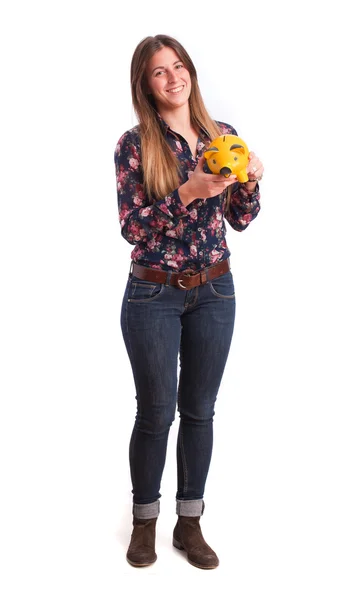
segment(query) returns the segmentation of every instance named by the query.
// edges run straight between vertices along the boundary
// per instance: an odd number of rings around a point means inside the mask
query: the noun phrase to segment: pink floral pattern
[[[199,270],[229,257],[230,253],[225,237],[226,233],[225,218],[234,230],[243,231],[257,215],[260,209],[260,196],[258,184],[254,193],[248,193],[244,184],[235,183],[233,187],[230,205],[226,211],[225,193],[209,199],[197,199],[185,208],[180,199],[177,188],[164,198],[158,198],[150,202],[144,191],[141,158],[139,125],[122,134],[116,146],[114,158],[116,171],[119,218],[123,237],[131,244],[135,246],[131,254],[133,261],[149,267],[177,271],[186,269]],[[188,144],[184,138],[171,130],[165,122],[159,117],[164,134],[173,152],[180,162],[181,170],[180,184],[186,182],[189,174],[196,167],[197,161],[193,158]],[[200,131],[197,146],[197,159],[200,157],[211,141],[205,132]],[[222,122],[217,122],[223,134],[237,134],[233,127]]]

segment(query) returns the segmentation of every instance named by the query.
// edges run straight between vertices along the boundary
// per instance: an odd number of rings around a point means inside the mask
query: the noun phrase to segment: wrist
[[[252,193],[256,190],[257,184],[258,183],[257,179],[248,179],[248,181],[244,183],[246,191],[250,193]]]
[[[186,206],[190,204],[196,198],[193,194],[193,193],[190,189],[190,183],[191,182],[187,181],[178,188],[178,191],[181,202]]]

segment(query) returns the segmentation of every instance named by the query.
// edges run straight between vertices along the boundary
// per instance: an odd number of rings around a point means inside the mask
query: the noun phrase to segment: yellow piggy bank
[[[204,154],[208,167],[213,174],[220,174],[228,177],[232,174],[236,175],[239,182],[244,184],[248,179],[246,168],[249,162],[249,151],[245,142],[238,136],[229,134],[220,136],[213,140],[209,148]]]

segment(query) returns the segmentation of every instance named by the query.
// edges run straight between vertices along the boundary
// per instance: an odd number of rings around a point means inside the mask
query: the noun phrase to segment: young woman
[[[159,509],[160,487],[165,460],[169,430],[178,407],[180,419],[177,448],[177,481],[176,510],[178,517],[173,534],[173,546],[186,551],[189,562],[198,568],[215,568],[219,562],[216,554],[204,540],[199,521],[204,509],[204,491],[212,453],[214,406],[230,348],[235,318],[235,292],[229,261],[230,253],[226,242],[224,218],[236,231],[244,231],[260,210],[258,181],[263,175],[263,165],[255,153],[250,154],[247,183],[239,183],[233,174],[229,178],[204,172],[204,153],[212,140],[222,134],[237,134],[230,125],[212,120],[204,106],[192,60],[178,41],[166,35],[144,38],[136,47],[131,64],[131,84],[133,104],[139,124],[122,135],[116,147],[115,156],[119,213],[122,235],[134,248],[131,255],[132,264],[123,300],[121,319],[122,331],[132,369],[137,395],[137,413],[130,443],[130,466],[133,490],[133,530],[126,558],[134,566],[146,566],[156,561],[155,530]],[[180,370],[177,378],[178,356]]]

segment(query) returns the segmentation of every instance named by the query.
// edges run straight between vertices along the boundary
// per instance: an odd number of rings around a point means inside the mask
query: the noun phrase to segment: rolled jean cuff
[[[159,514],[160,510],[160,501],[158,500],[154,502],[149,504],[137,504],[133,503],[133,517],[140,519],[148,519],[157,518]]]
[[[204,511],[204,507],[205,505],[203,499],[191,500],[182,500],[176,499],[176,513],[178,516],[193,517],[197,517],[202,515]]]

